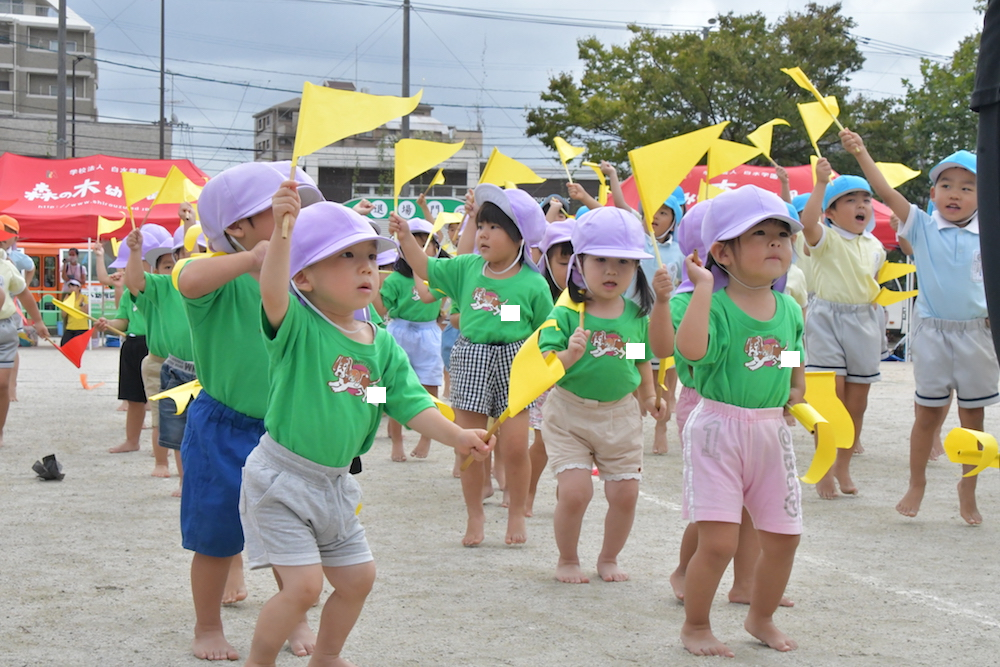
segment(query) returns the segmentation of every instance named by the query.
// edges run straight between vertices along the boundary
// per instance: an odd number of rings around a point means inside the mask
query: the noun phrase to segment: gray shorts
[[[990,328],[985,319],[957,321],[927,318],[920,318],[912,334],[911,349],[914,366],[915,403],[930,407],[942,407],[948,404],[953,390],[956,394],[959,408],[979,408],[999,402],[1000,371]]]
[[[15,320],[21,318],[14,316],[0,320],[0,368],[13,368],[19,345],[18,334],[18,329],[19,325]]]
[[[879,368],[885,336],[883,308],[875,304],[844,304],[813,298],[808,307],[807,324],[804,336],[804,346],[808,355],[807,372],[833,371],[839,376],[844,376],[848,383],[870,384],[880,380]]]
[[[357,516],[361,506],[361,492],[359,484],[349,472],[349,467],[334,468],[321,465],[295,454],[278,443],[265,432],[257,446],[247,458],[243,469],[239,508],[250,567],[322,565],[326,567],[342,567],[366,563],[374,560],[365,536],[365,530]]]

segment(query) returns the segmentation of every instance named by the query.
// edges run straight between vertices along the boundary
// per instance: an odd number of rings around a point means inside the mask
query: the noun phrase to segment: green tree
[[[733,13],[718,16],[718,29],[705,35],[690,33],[663,35],[633,25],[631,41],[623,46],[606,46],[593,37],[578,41],[579,56],[586,66],[579,83],[567,72],[554,76],[540,98],[544,104],[527,111],[528,135],[538,137],[550,145],[555,135],[586,146],[592,155],[626,166],[628,150],[725,120],[731,121],[722,137],[739,142],[760,124],[779,116],[793,124],[792,128],[776,128],[772,154],[778,162],[800,163],[811,150],[795,105],[812,98],[779,69],[800,66],[822,92],[838,96],[844,112],[850,114],[848,77],[862,67],[864,59],[850,32],[855,22],[842,14],[840,3],[824,7],[812,2],[801,12],[787,14],[771,25],[760,11],[740,16]],[[831,132],[826,143],[837,141]]]

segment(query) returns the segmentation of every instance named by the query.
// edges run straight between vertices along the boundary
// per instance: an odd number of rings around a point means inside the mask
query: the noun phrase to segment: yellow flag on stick
[[[607,184],[607,180],[598,163],[588,161],[584,161],[581,165],[591,168],[597,176],[600,184],[598,197],[596,198],[599,204],[603,206],[606,205],[610,190]]]
[[[112,252],[115,257],[117,257],[119,253],[119,249],[121,244],[121,241],[115,238],[110,239],[111,244]]]
[[[515,416],[565,375],[565,369],[555,354],[543,355],[539,347],[539,338],[541,330],[555,325],[555,320],[547,320],[526,340],[516,354],[511,366],[508,396],[508,408],[509,416]]]
[[[103,235],[111,233],[121,228],[125,224],[127,217],[123,211],[122,216],[120,220],[111,220],[98,215],[97,234],[98,238]]]
[[[921,171],[912,169],[900,163],[891,163],[877,162],[876,165],[888,183],[891,188],[895,188],[921,174]]]
[[[464,214],[460,213],[452,213],[441,211],[435,220],[433,225],[431,234],[429,234],[424,246],[425,251],[434,237],[442,228],[448,224],[460,223],[464,218]]]
[[[414,178],[454,156],[464,145],[464,140],[456,144],[444,143],[409,138],[399,140],[395,146],[394,204],[398,204],[398,196],[403,186]],[[443,176],[440,170],[438,174],[443,182]]]
[[[902,263],[889,262],[885,262],[879,272],[876,278],[876,283],[883,284],[892,281],[916,271],[915,265]]]
[[[640,199],[648,232],[653,235],[651,222],[654,214],[699,161],[706,153],[713,142],[717,140],[729,121],[664,140],[633,150],[628,153]],[[659,250],[656,243],[653,248]]]
[[[782,71],[791,77],[795,83],[812,94],[816,98],[817,102],[831,118],[831,122],[836,122],[840,130],[844,129],[843,125],[837,119],[839,112],[839,108],[834,108],[828,104],[829,97],[824,97],[799,67],[793,68],[782,68]]]
[[[988,467],[1000,467],[1000,447],[994,437],[990,434],[970,429],[960,428],[954,428],[947,436],[943,445],[950,461],[976,467],[962,476],[971,477],[977,475]]]
[[[704,181],[700,181],[699,186],[698,201],[705,201],[711,199],[720,194],[726,191],[726,190],[711,184]]]
[[[573,146],[560,137],[554,137],[554,143],[566,172],[569,183],[573,182],[567,163],[587,150],[585,148]]]
[[[202,233],[202,226],[197,224],[192,226],[184,233],[183,246],[189,252],[193,251],[198,242],[198,238]]]
[[[855,431],[853,421],[845,406],[836,394],[836,377],[834,372],[806,372],[806,403],[790,407],[790,411],[809,431],[817,433],[817,449],[812,462],[807,472],[801,479],[807,483],[815,484],[823,477],[835,461],[837,449],[850,449],[853,445]]]
[[[127,206],[131,208],[137,202],[147,198],[160,190],[165,180],[165,177],[159,177],[139,174],[128,172],[122,172],[121,174],[124,196]]]
[[[148,397],[149,399],[154,401],[169,398],[174,400],[176,408],[175,414],[182,414],[186,408],[190,400],[197,397],[201,391],[202,387],[198,379],[178,386]]]
[[[887,307],[895,303],[909,299],[917,296],[919,290],[903,291],[897,291],[889,290],[883,287],[875,298],[874,302],[884,307]]]
[[[436,185],[441,185],[445,184],[445,178],[443,172],[443,168],[440,168],[432,179],[430,183],[427,188],[427,192]]]
[[[203,188],[196,185],[176,166],[172,166],[163,181],[156,197],[150,207],[160,204],[177,204],[195,201],[199,198]]]
[[[761,125],[747,136],[748,141],[759,148],[762,154],[773,164],[774,162],[771,156],[771,149],[773,137],[773,130],[776,125],[782,125],[789,126],[789,123],[783,119],[777,118]]]
[[[710,180],[739,166],[763,153],[758,147],[725,140],[718,139],[709,146],[707,164],[706,179]]]
[[[335,89],[304,82],[292,160],[293,169],[300,158],[347,137],[373,130],[390,121],[409,114],[415,109],[421,98],[422,91],[411,97],[381,96]]]
[[[527,166],[505,155],[494,147],[486,165],[481,175],[479,183],[491,183],[501,187],[509,183],[520,184],[543,183],[546,179],[539,176]]]
[[[804,123],[808,137],[815,150],[817,156],[822,157],[818,147],[818,141],[832,125],[836,115],[839,115],[839,105],[835,97],[829,95],[825,100],[825,105],[818,102],[798,104],[798,109]]]

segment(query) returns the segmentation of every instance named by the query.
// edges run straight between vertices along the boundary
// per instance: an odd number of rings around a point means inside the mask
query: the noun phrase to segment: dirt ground
[[[344,652],[347,658],[364,667],[408,665],[695,665],[712,660],[687,655],[677,638],[684,614],[668,587],[683,527],[679,509],[681,464],[674,427],[668,456],[651,456],[652,423],[646,428],[646,471],[633,532],[621,560],[633,578],[627,583],[558,584],[552,577],[556,556],[552,528],[555,482],[544,474],[525,547],[504,546],[505,515],[496,496],[487,501],[487,541],[477,549],[463,549],[464,511],[458,482],[451,477],[452,451],[435,444],[429,460],[391,463],[388,440],[381,436],[365,460],[363,518],[379,571],[375,588]],[[116,411],[117,349],[94,349],[85,354],[82,371],[104,387],[84,391],[76,370],[52,348],[21,350],[20,401],[12,406],[0,459],[0,597],[0,665],[202,665],[189,652],[193,613],[188,584],[190,554],[180,548],[178,500],[169,496],[178,481],[152,478],[148,430],[140,453],[109,455],[106,449],[122,441],[125,415]],[[883,381],[873,387],[864,440],[868,449],[853,465],[859,497],[822,502],[810,487],[804,487],[805,531],[788,591],[796,607],[779,612],[778,624],[801,643],[799,651],[782,655],[759,644],[741,629],[746,608],[725,602],[730,576],[725,577],[712,616],[716,632],[737,654],[733,665],[995,665],[1000,651],[1000,615],[996,569],[1000,538],[1000,478],[993,468],[980,479],[979,506],[986,521],[971,528],[959,517],[955,488],[961,468],[944,460],[930,464],[928,493],[917,519],[902,518],[893,508],[905,489],[913,384],[909,364],[884,363]],[[268,570],[249,573],[250,599],[223,611],[228,637],[245,657],[258,611],[276,587]],[[600,544],[605,504],[599,492],[585,520],[580,554],[592,572]],[[33,461],[54,452],[67,473],[63,482],[41,482],[30,471]],[[811,460],[811,438],[796,428],[796,450],[802,472]],[[987,410],[987,431],[1000,433],[1000,409]],[[305,665],[307,661],[284,651],[278,665]],[[315,628],[319,609],[309,612]]]

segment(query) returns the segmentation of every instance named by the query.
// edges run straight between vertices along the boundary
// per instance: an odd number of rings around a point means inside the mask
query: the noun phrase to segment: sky
[[[174,114],[182,126],[175,129],[173,158],[189,158],[210,174],[253,158],[253,113],[299,95],[304,81],[347,80],[374,94],[400,94],[403,13],[401,0],[166,0],[167,118]],[[593,35],[606,44],[625,44],[630,34],[622,27],[626,21],[661,25],[673,30],[700,30],[718,13],[762,11],[773,22],[788,11],[801,11],[807,3],[775,0],[702,0],[684,3],[673,0],[628,0],[625,12],[602,0],[509,0],[503,4],[485,0],[414,0],[411,16],[411,94],[423,87],[423,101],[434,106],[433,117],[461,129],[483,128],[485,151],[493,147],[534,167],[558,165],[553,150],[525,136],[525,108],[537,105],[550,77],[562,72],[583,73],[575,41]],[[920,59],[914,53],[949,57],[963,37],[981,28],[982,17],[973,10],[974,0],[944,3],[939,0],[844,0],[842,12],[856,21],[855,35],[890,44],[861,47],[867,63],[852,79],[853,89],[877,97],[901,93],[901,78],[920,81]],[[69,7],[95,28],[99,72],[97,102],[100,119],[155,122],[158,116],[160,3],[149,0],[70,0]],[[499,11],[516,20],[498,20],[473,14]]]

